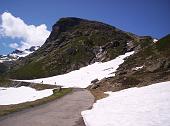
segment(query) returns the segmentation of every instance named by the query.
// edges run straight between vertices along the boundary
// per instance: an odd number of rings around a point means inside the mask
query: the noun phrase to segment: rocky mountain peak
[[[91,64],[95,62],[103,62],[108,61],[112,59],[133,49],[145,40],[150,41],[147,43],[151,43],[152,39],[151,41],[148,37],[143,37],[143,38],[127,32],[125,32],[115,27],[101,22],[71,17],[66,18],[61,18],[53,25],[51,34],[47,39],[45,43],[36,51],[30,55],[25,58],[20,60],[17,65],[13,70],[15,74],[13,77],[22,79],[26,77],[27,78],[34,78],[50,76],[61,74],[75,70],[87,65]],[[28,71],[27,76],[23,76],[22,72]],[[18,76],[16,73],[19,73],[16,71],[20,71]],[[129,46],[128,43],[132,43]]]
[[[81,23],[79,22],[85,21],[85,20],[78,18],[72,17],[68,17],[66,18],[62,18],[57,21],[53,26],[52,29],[55,30],[59,28],[60,28],[61,31],[66,31],[66,28],[75,26],[79,24]]]
[[[15,50],[11,53],[9,54],[18,54],[24,52],[22,51],[17,49]]]
[[[28,49],[24,49],[27,51],[33,52],[37,50],[37,49],[41,47],[39,46],[33,46]]]

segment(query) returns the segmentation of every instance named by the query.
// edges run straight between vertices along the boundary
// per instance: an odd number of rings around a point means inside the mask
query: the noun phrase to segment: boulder
[[[94,84],[100,80],[97,79],[95,79],[90,82],[93,84]]]
[[[151,72],[155,72],[157,70],[161,68],[165,65],[165,61],[164,60],[162,61],[158,61],[157,63],[153,63],[151,66],[147,67],[147,71]]]

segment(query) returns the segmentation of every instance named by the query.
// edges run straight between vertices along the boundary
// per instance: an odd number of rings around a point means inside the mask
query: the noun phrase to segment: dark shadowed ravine
[[[39,106],[29,109],[9,115],[5,116],[0,118],[0,126],[84,126],[84,124],[83,120],[81,116],[81,111],[89,109],[92,105],[94,101],[94,97],[93,96],[88,90],[82,89],[73,89],[75,90],[71,93],[59,99],[49,103]]]

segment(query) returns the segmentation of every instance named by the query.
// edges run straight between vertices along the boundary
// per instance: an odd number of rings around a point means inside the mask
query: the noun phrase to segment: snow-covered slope
[[[155,44],[158,40],[157,39],[153,39],[153,41]]]
[[[0,63],[7,61],[12,61],[17,59],[21,57],[24,57],[32,53],[38,49],[40,47],[38,46],[32,46],[31,48],[23,50],[24,51],[18,50],[17,49],[11,53],[7,55],[1,55],[0,58]]]
[[[45,97],[52,95],[53,93],[52,89],[48,89],[40,91],[36,91],[36,90],[29,87],[27,87],[21,86],[23,87],[13,88],[14,87],[6,88],[0,87],[0,105],[4,105],[15,104],[21,103],[29,101],[33,101]]]
[[[40,47],[38,46],[32,46],[31,48],[23,50],[24,51],[18,50],[17,50],[14,51],[10,54],[7,56],[13,57],[17,59],[17,58],[24,57],[32,53],[38,49]]]
[[[9,56],[15,58],[16,59],[22,57],[24,57],[32,53],[33,52],[25,50],[23,51],[19,51],[19,49],[17,53],[13,53],[9,54]]]
[[[81,68],[78,70],[73,71],[66,74],[56,76],[45,78],[38,79],[32,80],[15,80],[17,81],[21,81],[30,82],[39,83],[50,84],[55,85],[53,84],[60,85],[66,87],[77,87],[84,88],[90,85],[91,83],[94,79],[98,79],[100,80],[104,78],[110,77],[115,75],[114,73],[119,66],[121,64],[124,62],[124,58],[125,58],[133,54],[135,52],[129,52],[124,55],[120,55],[120,56],[110,61],[102,63],[101,62],[97,62],[95,63],[82,68]]]
[[[149,86],[138,88],[132,88],[116,92],[108,92],[109,96],[109,97],[99,100],[94,104],[92,109],[91,110],[83,111],[82,114],[84,120],[86,124],[86,126],[170,126],[170,81],[166,82],[165,82],[154,84]]]
[[[0,63],[2,63],[6,61],[11,61],[14,60],[5,55],[0,55]]]

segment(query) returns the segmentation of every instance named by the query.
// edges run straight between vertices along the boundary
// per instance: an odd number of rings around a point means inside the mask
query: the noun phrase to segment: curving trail
[[[84,124],[83,120],[81,116],[81,111],[86,110],[90,108],[94,102],[94,98],[90,92],[88,90],[84,89],[74,89],[73,92],[61,98],[49,103],[19,112],[6,116],[0,118],[0,126],[84,126]]]

